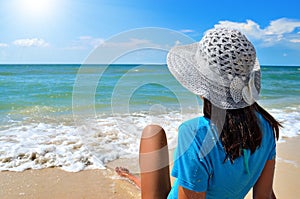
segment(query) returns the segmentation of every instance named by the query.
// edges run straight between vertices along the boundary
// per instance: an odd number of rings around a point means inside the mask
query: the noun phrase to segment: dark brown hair
[[[257,119],[256,112],[260,113],[270,124],[272,127],[277,140],[279,136],[279,128],[282,125],[272,117],[269,113],[256,103],[244,108],[238,109],[221,109],[215,106],[208,100],[204,98],[204,102],[203,111],[205,117],[210,119],[216,126],[219,133],[220,131],[219,137],[226,153],[226,157],[224,162],[229,159],[233,163],[235,159],[242,155],[242,149],[250,149],[251,154],[261,145],[262,137],[262,133]]]

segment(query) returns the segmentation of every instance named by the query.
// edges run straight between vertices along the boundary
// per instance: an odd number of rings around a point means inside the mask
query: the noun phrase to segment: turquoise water
[[[2,65],[0,68],[0,89],[2,94],[0,98],[0,114],[5,117],[5,115],[13,113],[23,113],[24,110],[34,109],[49,109],[44,114],[70,114],[72,111],[72,96],[76,77],[83,74],[77,74],[80,65]],[[176,108],[177,99],[175,95],[165,86],[177,84],[177,82],[172,78],[164,65],[160,66],[154,65],[145,66],[133,65],[114,65],[108,67],[104,66],[90,66],[91,70],[86,75],[92,77],[101,75],[94,73],[94,68],[106,68],[99,81],[94,96],[96,109],[98,113],[107,113],[111,111],[111,100],[114,89],[120,85],[120,78],[127,77],[126,81],[122,82],[122,87],[126,90],[130,89],[133,82],[138,82],[149,78],[150,73],[155,74],[156,81],[160,80],[161,84],[153,83],[151,79],[137,86],[136,90],[131,94],[129,103],[132,109],[138,111],[145,110],[153,104],[160,103],[170,108]],[[190,95],[187,91],[187,97]]]
[[[171,76],[165,65],[93,65],[89,66],[71,65],[0,65],[0,143],[2,147],[0,151],[0,170],[23,170],[29,168],[41,168],[53,166],[59,166],[68,171],[77,171],[89,167],[101,168],[109,161],[122,157],[131,157],[137,154],[140,132],[145,125],[151,123],[158,123],[164,126],[168,133],[168,141],[173,148],[176,143],[176,130],[179,124],[184,120],[195,116],[201,112],[201,101],[179,85],[177,81]],[[300,67],[280,67],[262,66],[262,89],[259,102],[279,120],[285,127],[282,131],[281,136],[292,137],[300,134]],[[29,160],[33,153],[37,157],[35,161]]]
[[[262,83],[261,102],[267,105],[268,108],[279,108],[294,107],[298,107],[300,103],[300,67],[262,67]]]
[[[81,65],[0,65],[0,89],[1,93],[0,100],[0,114],[4,116],[9,113],[17,111],[21,112],[25,109],[32,107],[48,107],[52,113],[71,113],[72,109],[72,94],[78,70]],[[92,66],[94,67],[107,68],[102,75],[97,87],[95,94],[95,105],[98,112],[105,112],[110,111],[112,93],[121,77],[122,78],[127,77],[126,81],[122,82],[122,86],[126,89],[130,89],[132,81],[138,82],[150,78],[145,83],[141,83],[131,95],[130,106],[136,110],[145,110],[153,104],[159,103],[174,109],[178,108],[176,96],[177,91],[173,92],[167,88],[170,84],[174,86],[176,82],[169,74],[165,65],[149,65],[143,66],[143,71],[139,71],[140,65],[113,65],[111,66]],[[300,67],[278,67],[262,66],[262,83],[261,102],[271,108],[285,108],[287,105],[292,107],[299,105],[300,91]],[[160,79],[161,85],[151,83],[153,76],[149,76],[149,73],[156,74],[155,78]],[[90,76],[99,76],[91,71]],[[129,71],[137,68],[135,74]],[[188,93],[186,95],[190,97]]]

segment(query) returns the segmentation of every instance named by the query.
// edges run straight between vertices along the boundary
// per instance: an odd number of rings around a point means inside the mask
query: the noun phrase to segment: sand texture
[[[91,170],[74,173],[63,171],[57,168],[53,168],[38,170],[27,170],[23,172],[0,172],[0,199],[14,199],[18,198],[27,199],[32,199],[36,198],[43,199],[81,199],[85,198],[90,199],[109,199],[140,198],[140,190],[126,180],[119,178],[111,168],[116,164],[127,164],[126,162],[118,161],[113,164],[111,164],[109,169],[105,170]],[[299,153],[300,149],[300,137],[286,139],[284,143],[279,143],[277,146],[277,160],[275,176],[274,188],[277,198],[300,199],[300,157]],[[250,199],[252,195],[250,191],[246,198]]]

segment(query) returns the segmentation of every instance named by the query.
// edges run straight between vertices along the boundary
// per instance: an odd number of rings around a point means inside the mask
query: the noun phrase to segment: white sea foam
[[[287,160],[280,157],[275,158],[278,160],[276,161],[287,163],[285,164],[290,164],[297,168],[300,166],[298,165],[297,161],[291,160]]]
[[[177,141],[177,129],[181,122],[196,116],[196,114],[183,115],[177,112],[167,113],[158,115],[145,113],[137,113],[108,116],[102,116],[95,119],[87,119],[75,125],[71,122],[59,122],[54,120],[40,121],[36,120],[17,122],[10,122],[10,125],[0,126],[0,170],[21,171],[28,169],[38,169],[52,167],[58,167],[70,172],[74,172],[86,169],[105,169],[106,163],[119,158],[138,158],[139,143],[142,130],[147,124],[153,123],[163,126],[166,132],[170,149],[175,148]],[[280,133],[281,140],[285,137],[291,137],[300,135],[300,116],[298,107],[293,107],[282,110],[276,109],[269,110],[275,118],[282,122],[284,127]]]
[[[283,110],[284,109],[273,109],[269,110],[272,115],[282,124],[283,128],[280,129],[280,140],[283,141],[283,138],[290,137],[300,136],[300,106],[295,106],[293,107],[287,107]]]
[[[59,125],[55,126],[50,124],[38,123],[39,124],[34,124],[14,126],[5,130],[1,131],[0,146],[1,144],[0,155],[0,170],[21,171],[28,169],[38,169],[52,167],[60,167],[67,171],[79,171],[93,164],[91,161],[92,159],[92,155],[82,142],[79,136],[75,132],[75,128],[73,127]]]
[[[170,146],[174,148],[176,143],[177,127],[184,119],[179,113],[166,114],[155,117],[144,113],[138,113],[130,115],[118,115],[107,117],[102,117],[95,119],[88,119],[77,125],[68,125],[56,123],[44,123],[40,121],[36,123],[32,122],[15,122],[0,129],[0,170],[21,171],[28,169],[37,169],[53,167],[59,167],[67,171],[74,172],[86,169],[104,169],[107,162],[120,158],[129,158],[138,156],[139,144],[140,137],[143,127],[151,123],[156,123],[162,125],[166,130]]]

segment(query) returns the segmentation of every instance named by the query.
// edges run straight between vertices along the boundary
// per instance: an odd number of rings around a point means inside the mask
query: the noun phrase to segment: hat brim
[[[189,45],[177,46],[173,47],[169,52],[167,56],[167,64],[170,71],[175,78],[186,88],[193,93],[201,96],[209,100],[213,104],[218,107],[224,109],[235,109],[244,107],[249,106],[243,99],[237,103],[233,100],[230,94],[230,89],[226,80],[220,78],[220,76],[217,71],[213,71],[208,68],[208,63],[204,57],[202,58],[198,54],[196,60],[196,55],[198,51],[199,43],[194,43]],[[257,77],[256,86],[259,91],[260,87],[260,70],[259,64],[257,59],[255,66],[253,70],[257,71]]]

